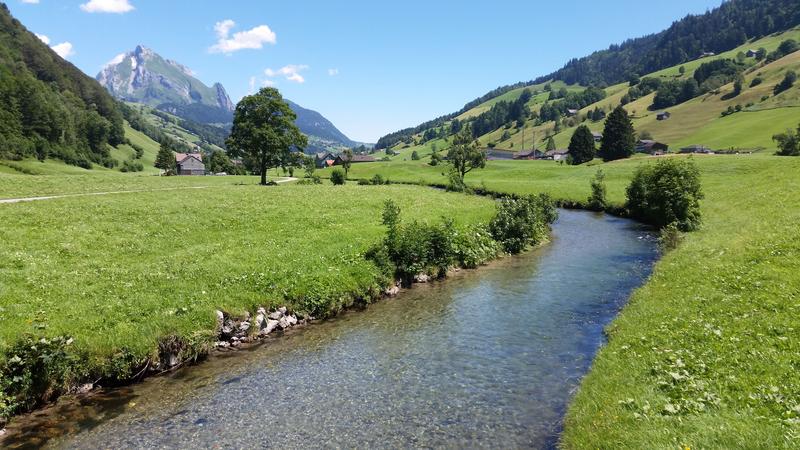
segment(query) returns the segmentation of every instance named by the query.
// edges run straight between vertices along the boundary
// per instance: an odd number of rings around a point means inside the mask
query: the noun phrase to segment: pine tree
[[[176,168],[176,162],[172,147],[167,140],[163,140],[161,144],[154,163],[154,166],[162,170],[168,175],[173,174]]]
[[[568,149],[569,147],[570,162],[574,165],[578,165],[592,160],[595,155],[595,147],[593,135],[587,126],[582,125],[577,128],[573,134]]]
[[[547,141],[546,146],[546,151],[551,151],[556,150],[556,145],[554,140],[552,136],[550,136]]]
[[[635,145],[635,133],[633,125],[626,111],[622,106],[618,106],[613,112],[609,114],[605,124],[601,146],[599,154],[605,161],[610,161],[629,157],[634,153]]]

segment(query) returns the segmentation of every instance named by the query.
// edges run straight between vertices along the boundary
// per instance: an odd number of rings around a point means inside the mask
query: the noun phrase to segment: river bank
[[[267,445],[290,448],[313,445],[429,446],[462,445],[549,446],[556,441],[566,404],[604,339],[603,328],[648,275],[657,254],[652,235],[631,221],[584,212],[562,211],[550,243],[520,256],[500,259],[476,271],[463,270],[447,281],[416,285],[392,300],[369,304],[364,312],[347,313],[256,348],[237,352],[236,356],[217,355],[200,365],[116,391],[101,391],[76,402],[63,401],[50,409],[11,424],[4,446],[49,444],[64,448],[227,446]],[[574,244],[588,229],[598,234],[581,245]]]
[[[86,390],[93,385],[116,386],[139,380],[144,374],[161,372],[178,363],[203,357],[218,341],[216,309],[232,317],[254,316],[260,305],[270,312],[287,306],[293,313],[325,317],[355,304],[377,298],[388,284],[383,274],[363,254],[387,233],[379,221],[382,204],[390,198],[403,208],[405,220],[437,223],[442,215],[453,218],[457,229],[488,221],[494,208],[490,200],[403,186],[370,187],[292,186],[275,187],[227,186],[193,191],[178,203],[171,192],[149,192],[91,197],[78,197],[1,205],[0,219],[5,225],[0,232],[0,255],[3,286],[0,303],[0,417],[42,405],[64,393]],[[321,205],[316,199],[330,197]]]

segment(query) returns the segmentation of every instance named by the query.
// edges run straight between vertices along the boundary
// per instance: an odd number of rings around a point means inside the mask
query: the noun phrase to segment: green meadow
[[[608,329],[609,343],[601,350],[568,411],[562,445],[566,448],[784,448],[800,446],[800,379],[796,376],[798,369],[800,314],[800,158],[786,158],[763,154],[692,156],[701,171],[705,198],[702,202],[703,229],[686,235],[683,244],[659,261],[649,281],[633,295],[628,305]],[[609,163],[592,163],[575,167],[544,161],[489,161],[486,168],[466,175],[468,185],[506,193],[547,192],[560,200],[585,201],[589,194],[589,180],[598,168],[605,171],[609,200],[618,205],[625,201],[625,189],[636,166],[653,162],[657,158],[636,158]],[[354,165],[351,174],[355,177],[369,177],[378,173],[394,181],[445,184],[446,166],[431,167],[420,160]]]
[[[0,356],[23,335],[73,337],[75,351],[88,359],[87,372],[106,374],[114,370],[113,359],[120,351],[141,360],[157,349],[157,339],[172,334],[208,341],[214,338],[216,308],[238,315],[260,306],[271,307],[286,305],[300,312],[327,314],[382,289],[380,271],[363,257],[365,251],[386,234],[380,218],[384,200],[393,199],[402,209],[403,219],[437,222],[443,217],[453,218],[461,226],[486,221],[495,213],[491,200],[411,186],[303,186],[287,184],[275,187],[223,184],[205,189],[145,192],[79,197],[0,205],[0,351]],[[158,180],[157,187],[192,177],[144,178],[140,180]],[[11,180],[20,184],[37,180],[38,176]],[[117,175],[129,182],[140,178]]]

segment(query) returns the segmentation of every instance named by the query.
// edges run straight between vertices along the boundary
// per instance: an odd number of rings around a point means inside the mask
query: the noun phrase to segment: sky
[[[68,60],[93,77],[108,61],[140,44],[191,68],[199,79],[209,85],[221,81],[235,102],[266,84],[278,88],[286,98],[323,114],[353,140],[372,143],[384,135],[460,109],[464,104],[501,85],[530,80],[553,71],[571,59],[628,39],[660,31],[680,18],[719,6],[722,0],[672,0],[664,2],[643,2],[639,0],[581,0],[544,2],[538,0],[468,1],[405,0],[399,3],[376,0],[335,1],[219,0],[5,0],[13,15]]]

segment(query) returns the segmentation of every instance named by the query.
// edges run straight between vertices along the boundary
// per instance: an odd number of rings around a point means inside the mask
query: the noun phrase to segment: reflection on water
[[[449,282],[419,286],[397,298],[370,306],[366,312],[350,313],[231,357],[216,357],[199,366],[129,388],[115,390],[61,404],[11,424],[4,446],[19,447],[48,445],[67,448],[218,448],[383,447],[550,447],[555,444],[566,405],[603,340],[603,327],[613,318],[633,290],[645,280],[657,255],[653,238],[633,222],[601,215],[562,210],[551,244],[520,257],[506,259],[478,271],[464,271]]]

